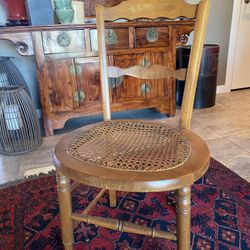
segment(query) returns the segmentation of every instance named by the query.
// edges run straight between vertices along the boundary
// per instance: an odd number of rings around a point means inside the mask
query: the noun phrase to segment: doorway
[[[234,90],[239,89],[246,88],[250,87],[250,72],[249,68],[250,62],[250,51],[249,46],[250,34],[249,30],[250,26],[250,0],[234,1],[234,6],[232,24],[230,40],[228,61],[227,76],[226,83],[230,90]]]

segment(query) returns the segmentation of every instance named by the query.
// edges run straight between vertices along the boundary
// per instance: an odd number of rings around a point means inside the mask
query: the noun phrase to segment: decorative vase
[[[54,5],[56,9],[72,9],[72,0],[54,0]]]
[[[81,24],[85,23],[85,19],[84,2],[82,1],[72,1],[72,7],[74,10],[74,17],[72,23]]]
[[[54,0],[55,12],[56,16],[58,20],[61,24],[67,24],[72,23],[74,16],[74,11],[72,7],[72,0]]]
[[[68,24],[72,23],[72,22],[74,15],[74,10],[72,9],[55,9],[55,11],[58,21],[62,24]]]
[[[7,0],[6,2],[6,6],[8,14],[8,25],[17,26],[28,25],[27,14],[26,16],[25,0]]]

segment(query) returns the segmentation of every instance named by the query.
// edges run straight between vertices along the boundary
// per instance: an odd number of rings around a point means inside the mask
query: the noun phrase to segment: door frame
[[[229,44],[228,53],[227,66],[225,84],[217,87],[217,93],[221,93],[230,92],[232,84],[234,67],[235,61],[236,52],[237,44],[238,33],[240,21],[241,5],[244,0],[238,1],[240,0],[234,0],[232,17]]]

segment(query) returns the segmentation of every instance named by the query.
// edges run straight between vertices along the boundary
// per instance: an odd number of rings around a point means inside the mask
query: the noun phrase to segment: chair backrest
[[[210,4],[210,0],[127,0],[113,7],[105,7],[102,5],[97,5],[96,12],[98,39],[98,50],[100,62],[100,70],[102,94],[103,110],[104,120],[111,120],[109,90],[108,77],[118,77],[123,75],[127,75],[145,79],[155,79],[173,77],[180,80],[184,79],[186,75],[186,81],[182,105],[182,109],[180,121],[180,127],[186,128],[190,127],[192,112],[200,65],[205,34],[206,30]],[[139,18],[144,18],[155,19],[160,17],[171,18],[184,17],[196,20],[194,31],[194,38],[187,72],[183,70],[169,70],[165,65],[136,66],[124,69],[113,67],[107,65],[107,57],[105,39],[105,21],[114,21],[121,18],[132,20]]]

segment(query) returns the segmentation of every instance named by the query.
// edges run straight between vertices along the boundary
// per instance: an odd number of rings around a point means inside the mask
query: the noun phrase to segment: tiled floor
[[[217,96],[217,105],[208,109],[195,110],[194,113],[192,123],[192,129],[204,139],[208,144],[213,157],[225,165],[250,182],[250,89],[246,90],[237,91],[227,94],[221,94]],[[39,168],[47,170],[53,167],[51,158],[54,146],[63,135],[56,135],[56,136],[44,138],[42,146],[37,150],[27,154],[19,156],[6,156],[0,155],[0,184],[8,181],[12,181],[21,178],[28,174],[40,172]],[[167,119],[168,123],[176,124],[179,113],[176,118]],[[166,120],[161,119],[164,123]]]

